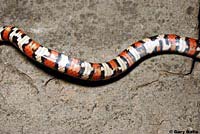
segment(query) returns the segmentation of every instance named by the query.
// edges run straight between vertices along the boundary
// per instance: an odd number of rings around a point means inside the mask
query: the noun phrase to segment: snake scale
[[[176,53],[181,54],[198,59],[200,59],[200,47],[197,40],[193,38],[186,37],[182,37],[174,34],[167,34],[159,35],[143,39],[132,44],[126,49],[113,59],[107,62],[99,63],[92,63],[78,59],[67,56],[54,50],[52,50],[41,45],[32,39],[27,35],[20,29],[16,27],[12,26],[5,26],[0,28],[0,41],[7,41],[11,43],[19,49],[23,53],[27,56],[35,61],[40,63],[47,67],[72,77],[77,78],[84,80],[95,81],[103,80],[107,80],[117,76],[121,74],[131,67],[135,63],[139,60],[145,56],[153,54],[161,53]]]

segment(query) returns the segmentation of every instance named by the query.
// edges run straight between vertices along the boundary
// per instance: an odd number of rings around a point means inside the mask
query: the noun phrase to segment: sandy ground
[[[32,62],[23,55],[16,49],[8,44],[4,43],[0,48],[0,134],[59,134],[63,133],[72,134],[76,134],[80,133],[87,134],[99,134],[103,133],[110,134],[166,134],[171,130],[179,130],[184,131],[187,129],[200,131],[200,63],[196,63],[193,74],[188,75],[183,75],[190,70],[192,59],[178,55],[165,55],[153,57],[145,60],[124,77],[116,81],[104,85],[92,86],[89,84],[80,85],[71,80],[67,80],[48,71]],[[197,38],[198,35],[197,30],[198,0],[122,0],[34,0],[0,0],[0,25],[14,25],[20,27],[25,31],[35,40],[47,47],[63,52],[68,55],[92,62],[102,62],[111,59],[124,49],[131,43],[149,36],[166,33],[174,33],[179,35]]]

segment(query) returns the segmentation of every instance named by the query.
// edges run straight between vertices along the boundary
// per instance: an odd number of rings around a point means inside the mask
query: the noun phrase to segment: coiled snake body
[[[22,51],[25,55],[49,68],[53,69],[70,76],[81,79],[94,81],[110,79],[124,72],[140,59],[145,56],[153,53],[157,53],[168,52],[184,54],[184,55],[200,59],[200,48],[196,39],[185,37],[181,37],[177,35],[173,34],[159,35],[144,39],[140,41],[136,42],[131,45],[126,49],[120,53],[117,57],[107,62],[101,63],[92,63],[78,59],[67,56],[54,50],[49,49],[41,45],[32,39],[21,30],[16,27],[10,26],[0,27],[0,41],[9,41]]]

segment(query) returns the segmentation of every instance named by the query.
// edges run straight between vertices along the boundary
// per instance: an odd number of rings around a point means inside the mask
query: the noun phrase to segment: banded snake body
[[[167,52],[172,53],[177,53],[181,54],[198,59],[200,59],[200,47],[197,40],[192,38],[187,37],[183,37],[173,34],[159,35],[144,39],[136,42],[132,44],[126,49],[120,53],[117,57],[107,62],[101,63],[92,63],[78,59],[67,56],[54,50],[49,49],[41,45],[32,39],[21,30],[19,28],[12,26],[5,26],[0,28],[0,41],[6,41],[10,42],[25,54],[25,55],[49,68],[53,69],[70,76],[84,80],[97,81],[110,79],[117,76],[117,75],[121,74],[131,67],[135,63],[143,57],[152,54]]]

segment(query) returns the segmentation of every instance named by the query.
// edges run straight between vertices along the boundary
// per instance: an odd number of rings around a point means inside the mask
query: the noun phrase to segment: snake
[[[159,54],[170,53],[179,54],[183,55],[197,59],[200,59],[200,47],[197,39],[192,38],[188,37],[184,37],[174,34],[164,34],[158,35],[143,39],[133,43],[124,50],[118,55],[114,58],[106,62],[99,63],[95,63],[89,62],[76,58],[71,57],[57,51],[45,47],[35,41],[22,30],[20,28],[13,26],[4,26],[0,28],[0,41],[2,42],[4,41],[9,42],[19,49],[22,53],[31,59],[49,68],[71,77],[89,81],[98,81],[111,79],[123,73],[133,66],[135,63],[144,57],[149,55],[156,54],[161,53]]]

